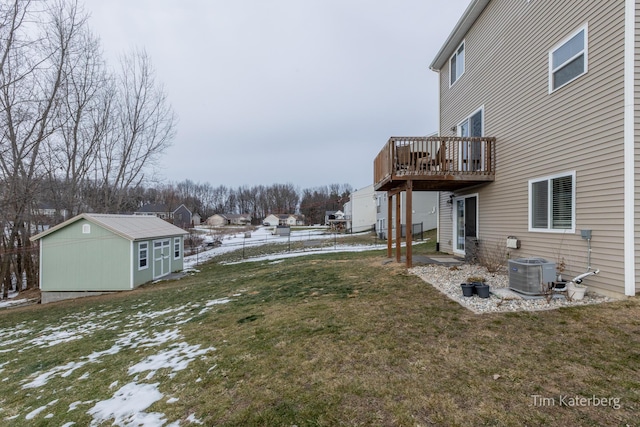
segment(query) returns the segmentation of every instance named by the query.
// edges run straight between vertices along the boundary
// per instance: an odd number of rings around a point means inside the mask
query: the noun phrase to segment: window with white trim
[[[91,228],[90,224],[83,224],[82,227],[82,233],[85,234],[90,234],[91,232]]]
[[[181,250],[181,240],[179,237],[175,237],[177,238],[174,238],[174,259],[176,259],[180,258]]]
[[[529,183],[529,231],[548,231],[552,232],[557,231],[571,231],[575,229],[575,172],[565,174],[530,180]]]
[[[138,243],[138,269],[141,270],[148,268],[148,242],[142,242]]]
[[[549,52],[549,89],[550,93],[566,85],[586,73],[588,69],[588,33],[587,24],[562,42]]]
[[[464,40],[450,59],[449,63],[450,79],[450,87],[461,77],[465,70],[465,43]]]

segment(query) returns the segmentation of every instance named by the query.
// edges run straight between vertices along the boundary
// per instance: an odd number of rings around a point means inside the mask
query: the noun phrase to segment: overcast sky
[[[301,189],[337,183],[360,189],[373,182],[373,160],[390,136],[421,136],[437,131],[437,74],[427,68],[471,0],[189,0],[188,0],[84,0],[92,29],[101,39],[107,61],[115,67],[119,55],[135,48],[144,48],[150,56],[157,74],[179,119],[176,139],[161,160],[162,176],[168,181],[190,180],[233,187],[290,182]]]

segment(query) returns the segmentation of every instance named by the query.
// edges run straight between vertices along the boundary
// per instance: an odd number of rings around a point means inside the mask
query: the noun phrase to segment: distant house
[[[285,225],[294,226],[302,226],[305,224],[304,220],[304,216],[301,215],[289,214],[285,220]]]
[[[432,192],[424,191],[414,193],[412,203],[413,214],[412,217],[412,229],[414,235],[421,232],[437,228],[438,198],[438,192]],[[376,216],[376,232],[380,238],[386,239],[388,235],[388,227],[389,221],[392,225],[392,229],[395,229],[395,209],[392,209],[391,222],[388,217],[388,196],[386,192],[375,192]],[[391,197],[399,197],[400,209],[401,236],[406,238],[406,211],[407,207],[406,198],[406,193],[403,192]],[[391,232],[392,238],[395,233]]]
[[[173,220],[173,210],[167,205],[159,203],[161,204],[148,204],[144,205],[133,214],[138,215],[154,215],[162,219],[169,220]]]
[[[304,217],[300,215],[290,214],[269,214],[263,221],[263,225],[270,226],[286,225],[291,226],[300,226],[304,225]]]
[[[40,241],[40,287],[43,303],[64,299],[95,295],[107,292],[131,290],[144,283],[154,280],[183,269],[183,238],[187,232],[153,215],[128,215],[80,214],[31,238],[31,241]]]
[[[253,217],[249,214],[215,214],[210,217],[206,220],[207,225],[213,226],[238,225],[243,226],[251,223]]]
[[[279,215],[273,214],[271,214],[266,217],[265,217],[263,221],[263,225],[268,226],[276,226],[280,225],[280,219]]]
[[[193,226],[197,226],[201,225],[201,216],[197,213],[193,213],[192,218],[192,224]]]
[[[347,229],[353,232],[357,232],[369,230],[375,228],[376,220],[376,197],[372,184],[366,187],[351,193],[348,202],[344,204],[343,210],[345,215]]]
[[[190,210],[183,204],[182,204],[172,212],[173,220],[173,224],[181,228],[186,229],[192,227],[192,214]]]
[[[136,215],[153,215],[172,223],[177,226],[183,228],[190,228],[193,224],[192,212],[183,204],[179,205],[177,208],[173,209],[167,205],[163,204],[148,204],[143,206],[133,214]]]
[[[52,203],[46,202],[40,202],[32,211],[33,215],[37,217],[42,217],[54,219],[58,219],[65,220],[69,214],[69,210],[65,209],[57,209]]]
[[[323,224],[330,226],[331,229],[344,230],[346,226],[347,220],[344,213],[340,210],[335,211],[325,211],[325,223]]]

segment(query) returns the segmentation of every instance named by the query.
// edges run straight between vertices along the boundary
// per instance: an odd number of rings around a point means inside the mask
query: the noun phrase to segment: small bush
[[[479,249],[477,255],[477,260],[478,264],[486,268],[489,273],[494,273],[500,271],[506,266],[508,258],[508,253],[504,239],[498,239],[494,242],[487,242],[486,244],[482,244]]]

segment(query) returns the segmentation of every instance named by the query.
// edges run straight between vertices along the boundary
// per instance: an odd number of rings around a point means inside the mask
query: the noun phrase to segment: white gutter
[[[636,13],[635,0],[625,0],[625,39],[624,62],[624,231],[624,270],[625,296],[635,296],[635,280],[636,276],[635,265],[635,222],[634,218],[635,196],[635,122],[635,104],[634,100],[635,90],[635,71],[634,67],[635,57],[635,17]]]

